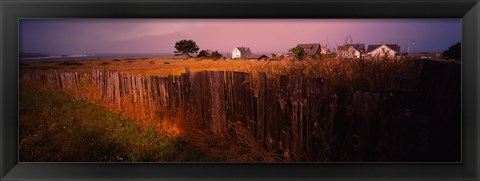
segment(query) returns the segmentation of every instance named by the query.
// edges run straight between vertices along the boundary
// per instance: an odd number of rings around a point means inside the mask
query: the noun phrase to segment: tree
[[[448,50],[444,51],[442,55],[447,58],[450,59],[460,60],[461,58],[461,43],[459,42],[449,47]]]
[[[299,60],[303,60],[305,56],[305,52],[303,47],[299,46],[297,46],[295,47],[291,49],[290,48],[290,52],[292,52],[295,56],[295,58]]]
[[[219,59],[223,57],[223,55],[217,51],[216,51],[212,52],[212,54],[208,57],[210,58]]]
[[[175,43],[175,49],[176,49],[175,53],[180,53],[189,57],[190,57],[190,53],[197,53],[199,49],[199,47],[197,46],[195,41],[191,40],[180,40]]]

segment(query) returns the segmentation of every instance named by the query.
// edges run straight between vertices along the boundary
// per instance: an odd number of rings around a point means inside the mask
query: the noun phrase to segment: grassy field
[[[68,72],[91,73],[93,69],[102,70],[106,68],[111,71],[117,71],[129,74],[156,75],[160,76],[175,75],[185,72],[185,67],[189,67],[191,71],[212,70],[221,70],[244,71],[250,70],[250,67],[259,62],[254,62],[242,60],[230,60],[226,61],[222,59],[218,60],[206,59],[197,59],[193,58],[185,60],[181,59],[163,58],[126,58],[122,59],[109,59],[87,60],[52,61],[38,62],[23,62],[20,64],[23,71],[46,72],[56,71],[61,72]]]
[[[42,89],[21,83],[20,92],[20,162],[37,161],[86,162],[90,161],[103,162],[161,162],[219,161],[224,159],[222,154],[208,155],[203,151],[193,148],[184,138],[151,128],[141,127],[134,121],[108,111],[94,104],[55,91]]]

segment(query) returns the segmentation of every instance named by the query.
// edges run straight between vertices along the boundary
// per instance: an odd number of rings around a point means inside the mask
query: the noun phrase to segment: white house
[[[237,47],[233,49],[232,54],[232,59],[246,58],[252,55],[250,48],[246,47],[242,47],[244,46],[240,47]]]
[[[389,58],[393,58],[398,55],[399,55],[400,51],[400,46],[396,44],[385,44],[383,43],[379,45],[369,45],[367,51],[367,55],[371,57],[378,57]]]
[[[349,45],[338,46],[337,49],[337,55],[341,57],[350,58],[361,58],[362,54],[365,52],[365,44],[347,44]]]

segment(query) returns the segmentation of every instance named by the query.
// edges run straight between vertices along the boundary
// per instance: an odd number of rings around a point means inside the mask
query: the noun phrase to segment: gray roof
[[[352,47],[357,50],[361,52],[364,52],[365,50],[365,44],[361,44],[357,43],[358,44],[351,44],[340,46],[337,47],[337,51],[344,51],[348,50],[348,48]]]
[[[242,54],[245,53],[249,52],[251,50],[247,47],[236,47]]]
[[[247,59],[266,59],[269,57],[265,55],[261,55],[255,54],[257,55],[252,55],[247,57]]]
[[[313,43],[315,44],[297,44],[297,46],[299,46],[305,49],[305,51],[306,55],[307,55],[311,56],[317,54],[320,50],[321,52],[321,45],[317,43]]]
[[[205,56],[206,57],[211,55],[214,51],[212,50],[206,49],[208,50],[201,50],[198,54],[197,56],[202,57],[200,56]]]
[[[400,46],[396,44],[384,44],[388,47],[397,52],[400,52]],[[381,46],[382,45],[369,45],[367,51],[368,52],[370,52]]]

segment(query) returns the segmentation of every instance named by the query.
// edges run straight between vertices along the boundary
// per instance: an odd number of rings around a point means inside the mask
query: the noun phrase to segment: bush
[[[443,56],[449,59],[461,60],[461,43],[459,42],[449,47],[448,50],[447,50],[443,52]]]
[[[217,51],[216,51],[212,52],[212,54],[207,58],[218,59],[219,59],[223,57],[224,56]]]
[[[295,58],[299,60],[303,60],[305,57],[305,53],[304,48],[301,47],[301,46],[297,46],[289,50],[291,52],[295,55]]]

